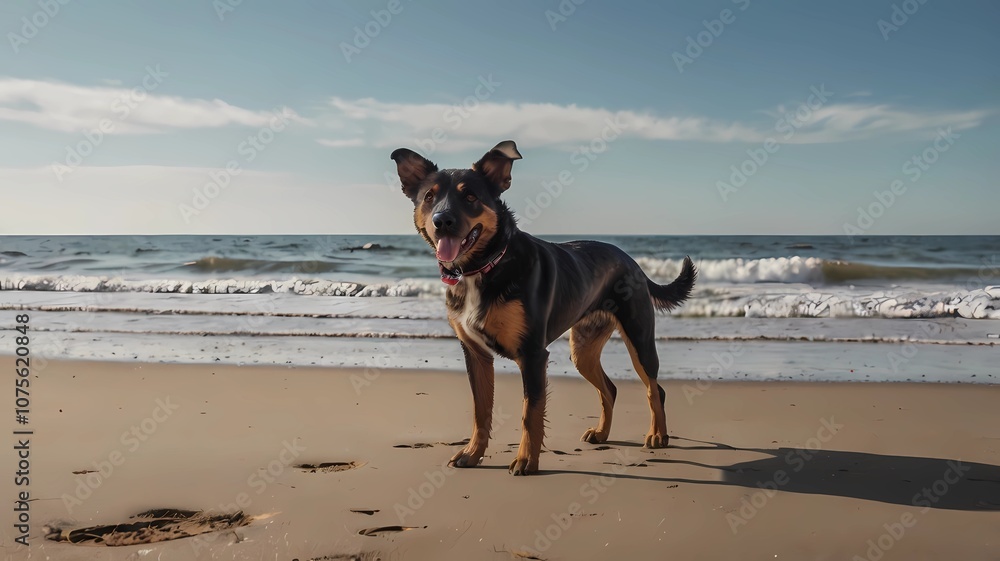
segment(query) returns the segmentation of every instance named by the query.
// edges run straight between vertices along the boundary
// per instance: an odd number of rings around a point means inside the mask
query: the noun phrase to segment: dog
[[[598,424],[584,433],[581,440],[599,444],[608,440],[617,390],[601,366],[599,355],[615,328],[621,333],[637,373],[646,387],[652,422],[643,446],[658,449],[668,445],[663,389],[657,382],[659,364],[654,335],[655,310],[669,311],[680,305],[691,293],[697,274],[690,257],[685,257],[680,275],[668,285],[658,285],[649,279],[634,260],[616,246],[592,240],[557,244],[542,241],[518,229],[514,215],[500,198],[510,187],[513,162],[523,158],[512,140],[497,144],[468,169],[440,169],[433,163],[410,149],[400,148],[391,153],[405,195],[413,202],[415,229],[435,251],[442,281],[447,284],[446,301],[449,322],[461,344],[474,400],[473,430],[469,443],[450,460],[449,465],[462,468],[478,466],[487,450],[491,429],[494,394],[494,355],[514,360],[520,369],[523,386],[522,434],[517,454],[508,471],[514,475],[537,474],[543,441],[547,388],[548,345],[569,330],[572,362],[599,393],[602,411]]]

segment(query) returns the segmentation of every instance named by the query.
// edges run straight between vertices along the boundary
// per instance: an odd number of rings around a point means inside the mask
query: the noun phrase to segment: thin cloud
[[[395,103],[366,98],[352,100],[335,97],[330,100],[334,121],[364,128],[372,139],[367,145],[380,148],[396,147],[403,139],[432,144],[443,152],[456,151],[502,138],[513,138],[526,147],[548,146],[568,148],[613,134],[626,138],[726,143],[733,142],[755,143],[774,138],[791,143],[837,143],[899,133],[930,132],[947,125],[959,130],[978,126],[992,112],[983,110],[957,112],[912,110],[885,105],[854,103],[829,104],[808,112],[807,118],[795,121],[796,134],[785,138],[777,128],[777,120],[790,111],[783,107],[769,113],[772,120],[749,122],[727,121],[699,116],[665,116],[647,112],[540,103],[509,103],[483,102],[471,107],[432,103]],[[321,144],[338,147],[346,143],[357,147],[358,138],[344,140],[322,139]]]
[[[61,82],[8,78],[0,78],[0,120],[23,123],[46,129],[64,132],[79,132],[98,128],[102,120],[109,120],[114,126],[111,134],[151,134],[176,129],[211,128],[234,125],[252,127],[268,126],[276,115],[305,124],[311,123],[284,106],[273,111],[256,111],[235,106],[218,99],[208,100],[156,94],[140,87],[130,88],[107,86],[81,86]]]
[[[802,128],[796,138],[799,143],[839,142],[869,138],[876,136],[903,133],[934,133],[937,129],[950,127],[956,130],[963,130],[979,126],[992,112],[980,110],[956,112],[914,112],[883,105],[841,104],[819,108]]]
[[[315,140],[321,145],[333,148],[360,147],[365,146],[365,142],[362,138],[340,139],[341,140],[333,139],[328,139],[322,138]]]

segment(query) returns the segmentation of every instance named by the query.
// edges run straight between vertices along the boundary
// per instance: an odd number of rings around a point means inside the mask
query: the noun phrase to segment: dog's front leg
[[[524,404],[522,420],[522,436],[516,458],[508,468],[513,475],[527,475],[537,473],[544,434],[544,424],[546,401],[546,370],[549,353],[544,349],[525,354],[517,360],[521,370],[524,393]]]
[[[467,345],[463,341],[462,345],[474,401],[474,419],[472,435],[468,444],[452,458],[449,464],[456,467],[473,467],[478,466],[487,449],[491,431],[494,399],[494,360],[492,355],[474,345]]]

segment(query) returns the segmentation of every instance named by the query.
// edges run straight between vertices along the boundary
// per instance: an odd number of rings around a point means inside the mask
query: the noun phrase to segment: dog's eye
[[[424,198],[425,202],[429,202],[433,201],[434,197],[434,192],[432,191],[428,191],[425,196]]]
[[[477,195],[475,195],[471,193],[466,195],[465,199],[470,203],[474,202],[478,200],[476,196]]]

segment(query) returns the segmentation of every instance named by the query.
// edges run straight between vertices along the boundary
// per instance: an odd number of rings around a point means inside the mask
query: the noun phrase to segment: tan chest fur
[[[484,308],[481,289],[481,281],[478,275],[473,278],[465,278],[459,285],[449,288],[449,320],[459,339],[468,344],[474,345],[491,354],[499,350],[502,355],[512,357],[516,355],[526,330],[526,319],[523,306],[520,301],[503,301],[492,303]]]
[[[478,276],[471,279],[467,278],[450,290],[460,301],[454,310],[449,310],[449,314],[452,324],[460,338],[465,342],[474,344],[487,352],[492,352],[491,347],[487,344],[483,318],[481,311],[482,304],[481,299],[480,280]]]

